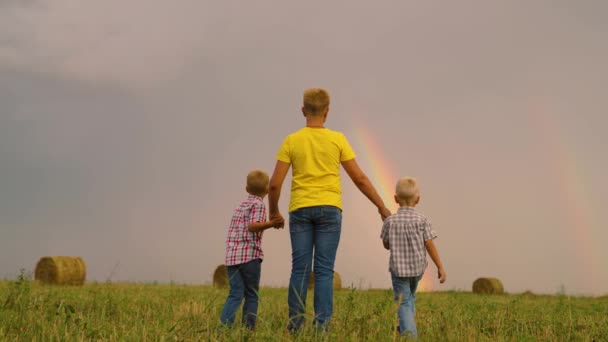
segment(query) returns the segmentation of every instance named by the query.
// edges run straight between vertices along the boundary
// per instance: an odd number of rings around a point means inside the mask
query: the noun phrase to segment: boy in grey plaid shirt
[[[444,283],[446,279],[446,274],[433,241],[437,236],[433,230],[428,219],[413,208],[419,203],[420,195],[416,180],[412,178],[406,177],[399,180],[396,187],[395,200],[400,206],[397,212],[389,217],[384,222],[381,235],[384,247],[390,251],[389,270],[391,274],[395,302],[399,303],[397,314],[399,319],[399,331],[401,335],[411,334],[411,337],[417,337],[417,331],[414,318],[415,314],[415,294],[418,283],[421,279],[427,266],[426,252],[428,252],[438,269],[438,276],[440,283]]]

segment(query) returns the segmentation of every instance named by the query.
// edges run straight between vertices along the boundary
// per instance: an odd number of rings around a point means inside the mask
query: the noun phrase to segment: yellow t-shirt
[[[289,208],[289,212],[305,207],[324,205],[329,205],[342,208],[341,197],[340,170],[340,163],[357,157],[343,133],[324,128],[318,128],[304,127],[286,137],[277,154],[277,160],[291,164],[292,170],[292,177],[291,196]]]

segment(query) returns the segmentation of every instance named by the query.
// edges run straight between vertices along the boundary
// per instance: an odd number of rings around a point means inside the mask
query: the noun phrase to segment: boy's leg
[[[288,330],[295,331],[299,330],[304,322],[304,315],[305,311],[308,282],[312,266],[313,243],[314,233],[309,213],[311,208],[302,208],[289,213],[289,219],[290,233],[292,249],[292,268],[288,293],[289,319]]]
[[[224,305],[223,310],[221,316],[221,320],[222,324],[226,324],[231,326],[234,322],[236,313],[241,304],[243,298],[244,292],[244,287],[243,280],[238,270],[240,265],[233,266],[228,266],[227,269],[229,284],[230,288],[228,296]]]
[[[315,325],[320,328],[326,328],[331,318],[333,311],[333,288],[334,268],[335,260],[341,232],[342,213],[339,208],[331,206],[319,206],[314,219],[315,226],[314,243],[314,297],[315,319]]]
[[[261,272],[261,259],[255,259],[244,264],[238,269],[244,282],[244,291],[245,301],[242,313],[242,321],[248,329],[254,329],[256,323],[259,297],[259,287]]]
[[[413,337],[417,337],[417,331],[414,317],[415,313],[415,290],[420,277],[397,277],[392,271],[391,273],[395,302],[399,304],[397,312],[399,320],[399,330],[401,335],[409,334]]]
[[[418,285],[423,276],[424,275],[419,275],[421,276],[413,277],[412,276],[412,280],[410,282],[410,291],[412,294],[413,299],[412,304],[412,309],[413,315],[415,318],[415,313],[416,309],[415,300],[417,288]]]

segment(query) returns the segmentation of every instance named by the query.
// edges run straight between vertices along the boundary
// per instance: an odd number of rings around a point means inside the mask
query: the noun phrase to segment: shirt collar
[[[259,196],[251,194],[248,194],[248,198],[246,199],[251,200],[256,200],[263,201],[263,199]]]
[[[398,208],[398,211],[412,211],[416,209],[414,207],[406,206],[402,206]]]

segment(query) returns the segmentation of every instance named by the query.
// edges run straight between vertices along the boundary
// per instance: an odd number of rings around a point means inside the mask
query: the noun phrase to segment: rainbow
[[[354,148],[358,155],[356,159],[362,161],[372,170],[364,169],[364,170],[376,188],[379,194],[388,208],[394,213],[397,208],[394,199],[395,184],[400,176],[395,173],[392,165],[388,158],[384,154],[383,149],[374,138],[373,132],[365,127],[367,125],[356,125],[354,132],[355,139],[353,141],[355,144]],[[433,288],[433,279],[431,275],[433,272],[427,269],[418,287],[420,291],[431,291]]]
[[[558,119],[547,107],[541,104],[547,101],[532,100],[529,110],[532,122],[543,143],[543,147],[549,157],[549,169],[553,171],[553,176],[558,183],[555,189],[559,189],[559,193],[563,207],[559,215],[566,221],[571,228],[571,241],[575,245],[576,257],[580,265],[585,265],[582,268],[581,279],[589,288],[584,292],[600,293],[602,287],[597,280],[595,274],[601,269],[599,251],[600,246],[594,238],[594,229],[598,227],[592,208],[589,191],[579,163],[576,159],[576,151],[568,144],[566,139],[567,135],[560,126]]]

